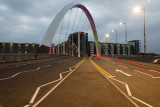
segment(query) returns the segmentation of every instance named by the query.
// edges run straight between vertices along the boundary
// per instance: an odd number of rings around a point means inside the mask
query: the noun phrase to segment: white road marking
[[[119,72],[127,76],[133,76],[131,75],[126,73],[121,70],[115,69],[117,73],[118,72]]]
[[[140,73],[151,77],[152,78],[160,78],[160,77],[154,77],[154,76],[140,71],[136,70],[133,70]]]
[[[31,105],[34,101],[40,89],[40,87],[38,87],[33,96],[30,102]]]
[[[128,68],[128,67],[120,65],[119,66],[124,68]]]
[[[27,71],[19,72],[9,77],[4,78],[0,79],[1,80],[5,80],[13,78],[20,74],[21,74],[34,71],[38,71],[40,68],[45,67],[52,66],[50,65],[46,65],[48,66],[43,66],[36,68],[38,69],[32,70]]]
[[[154,70],[150,70],[150,71],[158,73],[160,73],[160,72]]]
[[[127,91],[129,96],[133,96],[132,95],[129,88],[127,84],[125,84]]]
[[[140,100],[137,98],[132,96],[132,98],[140,102],[149,107],[154,107],[150,105],[141,100]]]
[[[62,61],[58,61],[60,62],[56,62],[59,63],[64,62]]]
[[[58,81],[61,81],[49,91],[37,102],[31,107],[35,107],[40,103],[53,91],[66,79],[69,75],[71,75],[72,72],[76,70],[84,61],[80,64],[80,65],[71,67],[70,68],[69,67],[70,71],[63,72],[58,75],[60,75],[60,79],[55,80],[51,82],[44,84],[38,87],[35,92],[29,103],[30,105],[34,103],[36,96],[37,96],[40,89],[41,88],[48,85]],[[67,76],[63,78],[62,75],[63,74],[68,72],[70,72]],[[24,107],[28,107],[28,104],[24,106]],[[71,69],[74,68],[73,70]]]
[[[105,77],[108,79],[109,78],[116,81],[121,83],[125,85],[128,95],[129,96],[134,99],[145,105],[149,107],[154,107],[149,104],[133,96],[132,95],[130,90],[128,84],[125,83],[121,81],[111,77]],[[116,88],[118,88],[118,90],[120,90],[121,91],[116,85],[110,81]],[[136,107],[140,107],[136,104],[135,102],[136,106]],[[125,93],[124,92],[124,94],[125,94]]]
[[[26,105],[23,107],[29,107],[31,105]]]
[[[111,62],[109,63],[115,64],[117,63]]]

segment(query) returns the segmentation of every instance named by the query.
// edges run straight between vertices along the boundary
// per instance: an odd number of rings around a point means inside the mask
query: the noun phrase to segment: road
[[[117,59],[106,57],[79,58],[73,57],[56,57],[54,58],[44,59],[40,60],[27,62],[23,63],[16,63],[16,65],[8,66],[0,68],[0,107],[62,107],[124,107],[160,107],[160,91],[160,67],[157,65]]]

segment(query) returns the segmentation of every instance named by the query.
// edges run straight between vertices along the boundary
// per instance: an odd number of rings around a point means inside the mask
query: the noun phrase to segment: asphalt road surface
[[[160,66],[147,63],[143,63],[132,61],[123,60],[105,57],[80,58],[70,57],[56,57],[54,58],[44,59],[40,60],[25,62],[17,63],[10,66],[0,67],[0,107],[64,107],[160,107]]]

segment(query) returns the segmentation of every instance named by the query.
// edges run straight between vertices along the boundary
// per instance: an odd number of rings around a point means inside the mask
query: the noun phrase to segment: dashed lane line
[[[41,68],[46,67],[52,66],[50,65],[45,65],[47,66],[42,66],[37,68],[37,69],[27,71],[19,72],[9,77],[3,78],[0,79],[0,81],[10,79],[15,77],[21,74],[30,72],[37,71]]]
[[[117,63],[110,62],[110,63],[115,64]]]
[[[156,73],[160,73],[160,72],[153,70],[149,70]]]
[[[133,70],[140,73],[151,77],[152,78],[160,78],[160,77],[154,77],[154,76],[140,71],[136,70]]]
[[[128,68],[128,67],[120,65],[119,66],[124,68]]]
[[[114,86],[115,86],[116,89],[118,89],[118,91],[128,99],[135,107],[140,107],[129,97],[117,86],[111,81],[107,78],[112,78],[116,76],[110,76],[106,75],[98,69],[96,68],[97,67],[93,65],[95,64],[92,63],[92,60],[90,60],[90,62],[93,66],[93,68],[94,66],[99,72],[101,74]],[[127,91],[129,95],[131,95],[131,91],[130,93],[129,87],[127,87]],[[123,84],[127,84],[121,81],[117,80],[118,81]]]
[[[123,82],[117,79],[113,78],[114,76],[108,76],[101,72],[100,72],[100,70],[98,70],[100,73],[108,80],[130,101],[131,101],[133,105],[136,107],[140,107],[132,100],[133,99],[149,107],[153,107],[153,106],[133,96],[132,96],[130,89],[127,83]],[[128,94],[128,97],[117,85],[114,84],[110,79],[112,79],[112,80],[116,81],[122,84],[124,84],[126,88]],[[95,66],[94,66],[96,68]],[[133,98],[131,99],[131,98]],[[93,64],[92,64],[93,65]]]
[[[58,63],[62,63],[64,61],[58,61],[60,62],[56,62]]]
[[[59,58],[51,58],[49,59],[44,59],[36,60],[31,62],[27,62],[19,64],[12,64],[12,66],[8,67],[10,66],[4,66],[0,68],[0,69],[11,68],[18,67],[23,65],[27,65],[37,63],[49,61],[54,60]]]
[[[128,63],[141,66],[151,68],[155,69],[160,70],[160,67],[157,67],[144,64],[140,63],[133,62],[129,61],[121,60],[112,58],[114,60],[115,60]],[[107,58],[110,59],[111,59],[111,58]]]

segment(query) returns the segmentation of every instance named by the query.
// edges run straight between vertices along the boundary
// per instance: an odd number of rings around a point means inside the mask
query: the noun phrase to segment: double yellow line
[[[96,68],[97,69],[103,74],[106,76],[111,76],[109,73],[100,67],[90,58],[89,58],[91,62]]]
[[[81,61],[76,64],[76,66],[79,66],[85,59],[84,57]]]

